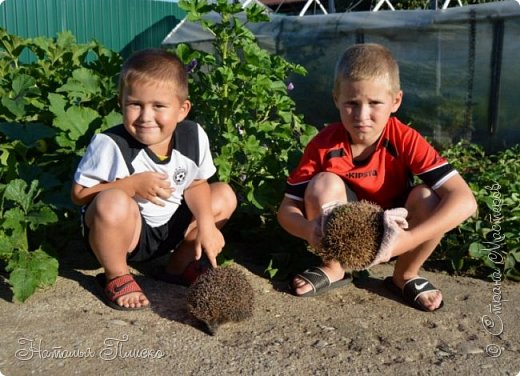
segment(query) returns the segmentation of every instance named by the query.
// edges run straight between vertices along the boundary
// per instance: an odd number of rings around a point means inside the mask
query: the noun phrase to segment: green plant
[[[52,250],[47,243],[37,244],[32,244],[31,240],[37,241],[37,237],[30,235],[37,232],[42,226],[57,222],[58,218],[52,208],[38,199],[41,191],[36,180],[32,181],[29,188],[24,180],[17,179],[12,181],[7,185],[1,185],[0,230],[0,261],[7,263],[6,269],[10,274],[9,279],[15,299],[24,302],[38,287],[53,284],[58,274],[58,261],[52,255]]]
[[[303,147],[316,132],[315,128],[305,124],[301,116],[295,114],[295,104],[287,92],[293,88],[288,79],[289,73],[306,74],[304,67],[286,62],[282,57],[272,55],[258,46],[254,36],[246,27],[248,22],[267,22],[269,19],[263,8],[255,4],[243,9],[240,3],[233,3],[226,0],[219,0],[210,4],[204,0],[198,1],[184,1],[179,2],[180,7],[185,10],[189,21],[198,23],[212,36],[211,51],[198,50],[186,44],[176,46],[176,53],[190,68],[190,96],[193,103],[192,117],[206,127],[210,138],[220,181],[230,182],[241,200],[241,210],[258,214],[264,218],[271,218],[281,197],[289,167],[296,163]],[[218,13],[218,20],[214,21],[207,16],[212,12]],[[244,18],[238,16],[242,11],[246,12]]]
[[[486,155],[482,147],[466,142],[460,142],[443,153],[467,181],[475,196],[478,204],[478,213],[450,232],[443,240],[439,251],[441,256],[450,261],[453,270],[460,272],[464,271],[474,275],[479,274],[490,275],[499,270],[501,277],[520,281],[520,183],[518,179],[520,172],[520,145],[503,151],[495,155]]]
[[[0,185],[3,191],[0,230],[0,257],[9,276],[15,299],[25,301],[38,286],[54,283],[58,268],[57,260],[51,256],[51,245],[39,238],[44,231],[50,231],[60,215],[63,220],[60,226],[60,236],[49,236],[54,240],[63,238],[68,226],[72,226],[74,215],[69,197],[71,177],[79,159],[93,134],[121,121],[121,116],[117,111],[117,94],[115,78],[119,72],[121,59],[116,53],[106,49],[94,41],[87,44],[77,44],[70,31],[61,33],[55,38],[40,37],[32,39],[23,39],[8,33],[0,27]]]
[[[32,39],[23,39],[8,33],[0,27],[0,156],[0,183],[6,183],[18,176],[28,182],[37,178],[44,189],[41,199],[61,207],[70,207],[68,196],[69,184],[62,184],[69,181],[74,168],[93,134],[121,121],[121,116],[118,112],[116,83],[115,79],[120,69],[121,57],[94,41],[87,44],[77,44],[70,32],[59,33],[57,38],[40,37]]]

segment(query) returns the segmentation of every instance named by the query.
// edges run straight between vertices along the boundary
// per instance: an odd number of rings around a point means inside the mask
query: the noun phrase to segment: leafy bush
[[[15,299],[23,301],[34,292],[36,287],[52,283],[56,279],[58,264],[51,247],[41,235],[51,227],[45,226],[57,222],[59,213],[62,219],[70,216],[70,179],[79,157],[95,132],[121,122],[121,116],[117,111],[117,102],[115,78],[120,69],[121,59],[117,54],[106,49],[96,42],[83,45],[77,44],[69,32],[60,33],[56,39],[40,37],[32,39],[23,39],[9,34],[0,28],[0,185],[2,193],[2,207],[0,213],[0,260],[7,264],[5,268],[10,274],[9,281],[12,286]],[[60,235],[52,238],[63,238],[71,221],[60,221]]]
[[[56,39],[41,37],[30,39],[23,39],[9,34],[0,28],[0,110],[0,182],[5,183],[18,176],[27,181],[38,178],[43,188],[43,199],[60,207],[70,207],[69,188],[70,175],[94,133],[121,122],[122,118],[118,112],[116,82],[121,63],[120,56],[93,41],[87,44],[77,44],[70,32],[59,33]],[[23,57],[28,55],[30,61],[24,61]]]
[[[177,45],[176,53],[190,68],[190,94],[193,105],[192,116],[207,129],[211,142],[220,180],[230,182],[241,200],[243,211],[251,211],[264,217],[272,218],[283,192],[289,166],[296,163],[304,146],[316,132],[315,128],[304,123],[302,117],[295,113],[295,104],[287,92],[294,87],[287,80],[289,73],[306,74],[302,66],[289,63],[279,56],[274,56],[259,47],[254,36],[245,26],[247,22],[269,22],[265,9],[254,3],[245,9],[245,21],[236,15],[243,11],[241,4],[222,0],[209,4],[205,1],[179,1],[179,6],[187,12],[188,20],[199,23],[213,38],[211,51],[198,50],[186,44]],[[216,22],[207,17],[212,12],[218,13],[220,19]]]
[[[13,287],[14,296],[17,300],[24,301],[40,286],[53,284],[57,276],[58,270],[58,262],[52,255],[52,249],[45,241],[37,250],[32,250],[29,243],[29,230],[36,231],[40,226],[55,223],[58,219],[56,214],[51,207],[38,200],[41,190],[38,186],[38,181],[34,180],[28,188],[26,181],[18,179],[10,181],[8,185],[1,185],[0,230],[0,261],[7,264],[6,269],[10,274],[9,281]]]
[[[460,142],[443,153],[465,179],[468,183],[477,200],[478,206],[478,213],[474,216],[446,235],[441,244],[437,257],[449,260],[454,271],[467,273],[473,275],[489,275],[499,270],[500,274],[504,278],[520,281],[520,183],[517,178],[520,174],[520,145],[503,151],[495,155],[486,155],[482,147],[464,142]]]

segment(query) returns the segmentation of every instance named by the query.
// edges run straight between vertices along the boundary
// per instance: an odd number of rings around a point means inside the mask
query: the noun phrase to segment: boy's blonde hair
[[[389,83],[392,94],[395,94],[400,91],[399,66],[389,50],[385,47],[381,45],[372,43],[366,44],[358,44],[348,47],[336,64],[334,82],[334,92],[338,93],[342,81],[357,81],[375,79],[386,79]]]
[[[188,77],[184,66],[178,57],[162,49],[154,48],[149,48],[138,51],[131,55],[123,64],[119,79],[119,95],[121,97],[125,88],[136,83],[153,83],[170,86],[175,92],[181,101],[188,99]]]

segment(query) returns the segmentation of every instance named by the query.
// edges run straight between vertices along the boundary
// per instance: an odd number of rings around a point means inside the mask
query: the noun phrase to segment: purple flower
[[[185,68],[187,73],[189,74],[193,72],[197,66],[198,65],[198,61],[196,59],[192,59],[190,63]]]
[[[291,81],[287,86],[287,89],[288,91],[292,91],[294,89],[294,85]]]

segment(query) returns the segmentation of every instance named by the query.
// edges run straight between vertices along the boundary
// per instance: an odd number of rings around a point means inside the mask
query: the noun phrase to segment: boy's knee
[[[305,194],[305,198],[313,196],[321,196],[325,194],[335,196],[341,195],[345,195],[345,184],[343,180],[337,175],[333,173],[327,172],[321,172],[314,176],[309,183],[306,189]]]
[[[118,189],[110,189],[99,193],[92,202],[89,207],[89,211],[92,211],[95,217],[102,220],[103,222],[119,224],[130,218],[134,214],[139,214],[139,211],[135,202],[126,192]]]
[[[321,214],[324,206],[333,202],[336,203],[344,203],[348,201],[348,189],[344,181],[338,175],[328,172],[321,172],[312,178],[305,191],[304,198],[305,215],[307,219],[312,219]]]
[[[217,211],[223,211],[231,213],[234,212],[237,206],[237,198],[235,193],[229,184],[222,182],[217,182],[210,185],[211,188],[213,204],[217,206]]]
[[[423,184],[418,186],[414,187],[408,196],[405,206],[409,213],[409,217],[416,220],[420,220],[430,216],[437,206],[440,200],[436,193],[431,189]]]

